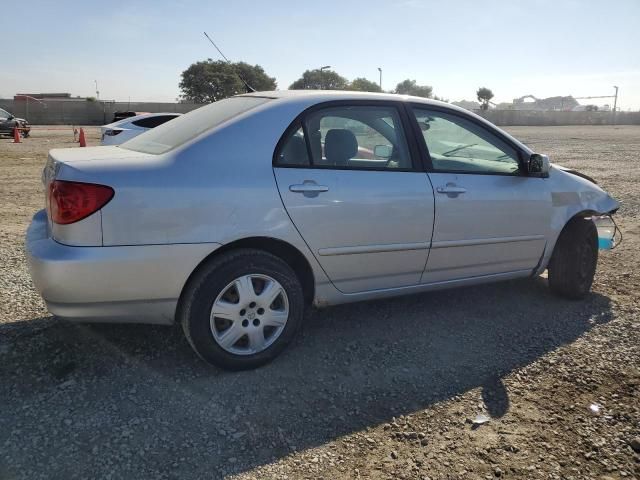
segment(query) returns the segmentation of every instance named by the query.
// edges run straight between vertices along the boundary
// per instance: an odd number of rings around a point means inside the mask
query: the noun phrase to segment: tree
[[[214,61],[210,58],[205,61],[199,61],[189,66],[182,74],[182,79],[179,85],[182,92],[182,96],[185,100],[196,103],[210,103],[241,93],[245,93],[247,89],[238,74],[242,75],[249,85],[258,91],[265,90],[274,90],[276,86],[275,78],[269,77],[259,65],[252,66],[244,62],[230,64],[223,61]]]
[[[306,70],[301,77],[289,86],[289,90],[314,89],[345,90],[349,84],[348,80],[332,70],[324,70],[316,69],[314,70]]]
[[[351,90],[369,92],[381,92],[380,86],[376,83],[369,80],[365,78],[360,77],[355,79],[349,84],[348,89]]]
[[[247,83],[256,91],[270,91],[275,90],[277,86],[276,79],[273,77],[269,77],[261,66],[257,65],[250,65],[244,62],[236,62],[234,65],[237,70]]]
[[[407,79],[397,84],[396,88],[394,93],[422,97],[427,98],[431,98],[433,93],[433,89],[431,86],[421,85],[417,85],[416,80]]]
[[[494,96],[491,90],[485,87],[481,87],[476,92],[478,100],[481,104],[480,106],[481,110],[487,110],[489,106],[489,102]]]

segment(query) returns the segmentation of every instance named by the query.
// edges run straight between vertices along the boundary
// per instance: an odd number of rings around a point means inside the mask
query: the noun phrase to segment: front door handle
[[[329,187],[324,185],[319,185],[314,182],[306,182],[306,181],[302,184],[298,184],[290,185],[289,190],[296,193],[313,193],[317,194],[323,192],[327,192],[329,189]]]
[[[290,192],[305,193],[316,193],[325,192],[329,190],[328,186],[313,184],[294,184],[289,187]]]
[[[442,186],[435,188],[438,193],[456,196],[460,194],[466,193],[467,190],[465,188],[453,185],[447,184],[446,186]]]

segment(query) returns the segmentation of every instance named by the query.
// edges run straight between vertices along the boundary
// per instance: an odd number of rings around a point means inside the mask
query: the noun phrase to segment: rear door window
[[[276,154],[275,162],[277,166],[289,166],[344,169],[409,170],[413,167],[412,161],[401,119],[396,107],[383,105],[379,106],[344,105],[324,108],[313,111],[305,117],[301,124],[292,129]]]

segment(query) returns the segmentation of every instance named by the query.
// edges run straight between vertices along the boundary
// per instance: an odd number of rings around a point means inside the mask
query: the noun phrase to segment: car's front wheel
[[[302,321],[304,308],[303,292],[295,272],[283,260],[266,252],[249,249],[243,249],[223,254],[201,267],[189,284],[183,296],[180,311],[180,319],[188,341],[201,358],[210,363],[226,369],[237,370],[256,368],[275,358],[293,339]]]
[[[591,288],[596,270],[598,255],[598,239],[596,226],[591,220],[580,218],[574,218],[565,226],[558,239],[548,266],[548,280],[551,291],[558,295],[573,299],[580,299],[587,295]]]

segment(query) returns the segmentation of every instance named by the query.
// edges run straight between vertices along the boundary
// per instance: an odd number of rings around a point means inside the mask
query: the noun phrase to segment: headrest
[[[341,165],[346,165],[349,160],[357,155],[358,149],[358,143],[356,137],[350,130],[344,129],[332,129],[327,132],[325,139],[325,155],[328,162],[332,164]]]

